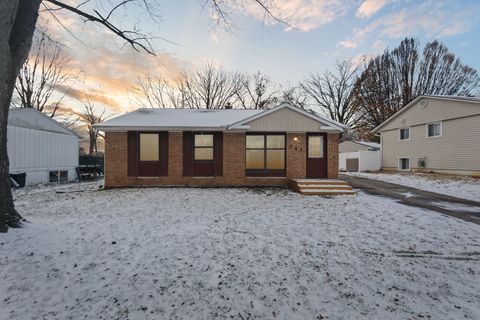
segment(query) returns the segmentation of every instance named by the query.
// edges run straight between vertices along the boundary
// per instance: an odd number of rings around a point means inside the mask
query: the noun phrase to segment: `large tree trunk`
[[[21,223],[22,217],[15,211],[11,190],[9,172],[9,162],[7,152],[7,131],[8,115],[16,79],[18,73],[29,52],[38,15],[38,9],[42,0],[2,0],[0,3],[0,232],[6,232],[9,227],[19,227]]]
[[[89,155],[93,155],[96,150],[96,133],[95,133],[92,128],[89,132]]]

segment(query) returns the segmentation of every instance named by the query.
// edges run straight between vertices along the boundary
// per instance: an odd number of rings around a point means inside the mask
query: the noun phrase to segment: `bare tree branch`
[[[314,103],[324,111],[333,119],[347,125],[352,126],[360,119],[355,117],[356,113],[354,90],[358,74],[358,67],[350,61],[345,60],[343,61],[338,61],[335,66],[333,71],[326,71],[322,73],[312,73],[306,80],[302,82],[301,86]]]
[[[56,86],[65,84],[74,81],[78,75],[74,74],[69,66],[71,59],[69,55],[65,50],[63,45],[49,37],[46,30],[41,30],[38,35],[35,35],[30,55],[25,61],[17,77],[15,88],[13,103],[14,106],[26,108],[33,108],[48,114],[53,118],[57,109],[46,108],[47,105],[52,105],[51,98],[55,90]],[[57,102],[57,105],[63,99],[63,95]],[[17,106],[16,100],[19,102]]]
[[[60,8],[62,8],[72,12],[86,19],[86,21],[90,21],[98,23],[102,25],[129,44],[137,51],[142,50],[150,54],[155,55],[154,50],[150,42],[148,37],[136,31],[121,30],[110,22],[108,19],[111,15],[119,6],[114,7],[105,18],[98,10],[93,10],[96,16],[85,12],[81,10],[77,7],[74,7],[56,0],[43,0],[51,3]],[[122,5],[124,5],[132,0],[130,0],[121,2]]]

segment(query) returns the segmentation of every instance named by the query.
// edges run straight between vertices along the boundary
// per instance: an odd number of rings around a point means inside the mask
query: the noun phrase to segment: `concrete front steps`
[[[356,193],[348,183],[348,182],[342,180],[326,179],[291,179],[288,184],[290,189],[299,193],[303,195],[319,195],[323,196],[342,195],[355,195]]]

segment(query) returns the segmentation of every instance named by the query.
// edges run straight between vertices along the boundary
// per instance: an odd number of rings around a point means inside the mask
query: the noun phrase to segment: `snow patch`
[[[269,189],[229,189],[161,188],[97,190],[99,183],[63,184],[60,191],[52,186],[22,189],[14,192],[16,207],[30,222],[23,228],[0,235],[0,319],[199,319],[226,318],[253,319],[404,319],[480,319],[480,266],[477,261],[465,259],[442,259],[437,257],[478,257],[480,250],[480,226],[422,209],[405,206],[387,198],[360,193],[357,197],[343,196],[329,198],[302,196],[287,190]]]

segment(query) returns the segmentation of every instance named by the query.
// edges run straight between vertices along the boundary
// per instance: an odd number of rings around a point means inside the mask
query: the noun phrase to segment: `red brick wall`
[[[327,163],[327,179],[338,179],[339,163],[339,144],[338,146],[339,138],[339,134],[328,134],[327,139],[327,152],[328,156]]]
[[[150,185],[223,186],[286,186],[289,178],[305,178],[306,166],[306,133],[288,133],[286,149],[287,153],[287,178],[271,177],[265,178],[245,177],[245,145],[246,141],[244,133],[237,133],[225,132],[223,138],[223,177],[183,177],[183,137],[182,132],[169,132],[169,177],[146,177],[140,178],[127,176],[127,133],[106,132],[105,141],[105,188],[127,186]],[[338,178],[338,135],[329,135],[327,148],[329,153],[328,166],[328,172],[329,178]],[[297,141],[293,141],[296,136]]]
[[[286,174],[288,179],[295,179],[305,178],[306,172],[306,151],[307,147],[306,142],[306,133],[287,133],[287,144],[286,148],[287,156],[287,172]]]

